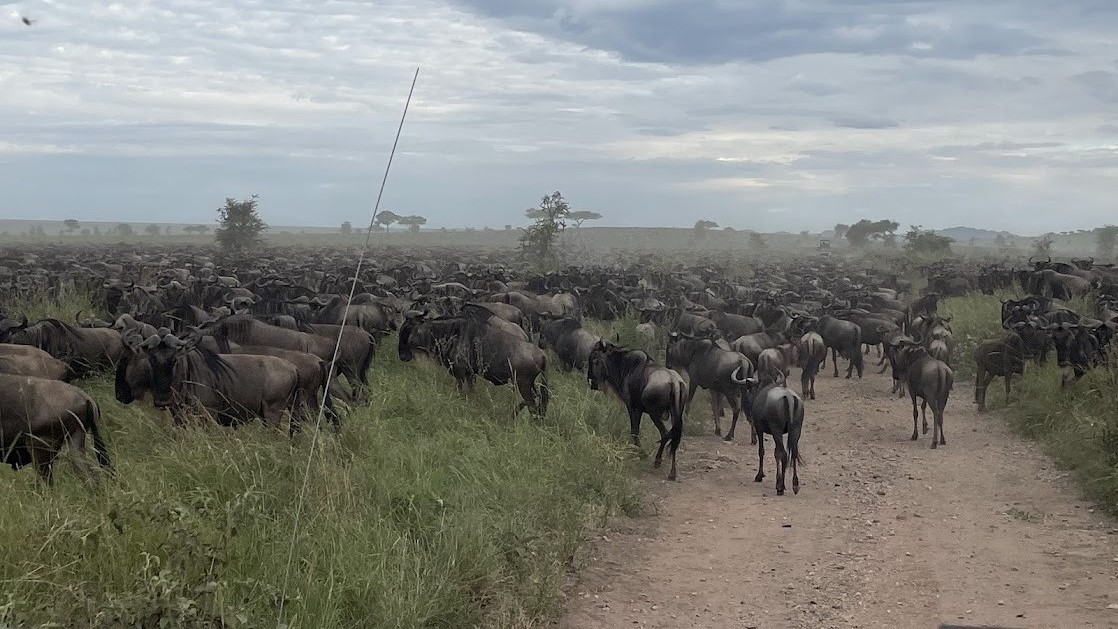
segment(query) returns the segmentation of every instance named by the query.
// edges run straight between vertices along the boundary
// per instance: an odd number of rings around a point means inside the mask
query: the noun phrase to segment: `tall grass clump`
[[[552,404],[544,420],[513,414],[518,399],[513,389],[480,384],[472,396],[459,396],[444,368],[424,362],[400,364],[390,337],[372,367],[373,400],[350,411],[340,432],[324,427],[314,453],[284,608],[289,627],[516,627],[541,625],[556,611],[561,584],[589,530],[611,515],[639,507],[624,415],[614,403],[587,389],[584,374],[551,372]],[[120,405],[114,400],[111,374],[78,383],[99,402],[116,472],[92,492],[62,464],[53,490],[37,487],[33,471],[0,471],[0,558],[0,626],[119,627],[275,627],[282,596],[295,510],[311,445],[309,429],[293,440],[256,424],[234,429],[201,426],[178,428],[147,404]],[[40,311],[60,316],[55,304]]]
[[[1082,379],[1065,389],[1060,387],[1061,375],[1053,350],[1044,366],[1028,361],[1024,376],[1013,383],[1013,392],[1007,406],[999,386],[991,386],[987,392],[987,404],[990,409],[1002,407],[1004,416],[1016,430],[1043,443],[1059,465],[1074,472],[1086,495],[1111,513],[1118,513],[1118,361],[1113,357],[1113,345],[1110,365],[1093,368]],[[955,315],[952,323],[957,343],[954,362],[957,382],[974,379],[974,347],[983,340],[997,338],[1005,333],[1000,324],[1000,299],[1014,295],[987,296],[975,293],[965,297],[948,299],[940,310]],[[1081,314],[1094,314],[1091,298],[1077,298],[1067,302],[1068,306]],[[957,399],[956,403],[970,403],[970,399]]]

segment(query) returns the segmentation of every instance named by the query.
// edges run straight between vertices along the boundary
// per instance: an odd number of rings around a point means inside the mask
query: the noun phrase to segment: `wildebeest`
[[[976,365],[975,398],[980,413],[986,410],[985,403],[987,388],[995,376],[1004,378],[1006,400],[1008,403],[1011,387],[1011,381],[1013,377],[1022,375],[1024,371],[1025,347],[1022,337],[1015,332],[1010,332],[1000,339],[983,341],[975,348],[974,355]]]
[[[152,392],[154,407],[170,410],[176,423],[183,423],[186,412],[197,406],[202,407],[222,425],[235,425],[259,416],[271,427],[278,427],[284,410],[291,409],[300,388],[299,373],[293,364],[278,357],[259,355],[219,355],[200,345],[196,339],[182,340],[168,333],[161,336],[153,335],[139,344],[129,344],[126,358],[118,366],[116,380],[116,397],[121,403],[128,404],[137,399],[137,393],[146,389]],[[146,368],[129,370],[134,361],[146,362]]]
[[[567,370],[576,369],[585,369],[591,352],[595,344],[600,340],[600,336],[593,334],[582,327],[581,321],[575,318],[566,317],[557,319],[545,318],[541,321],[540,330],[539,346],[543,349],[553,349],[557,355],[563,368]]]
[[[827,348],[821,336],[815,332],[807,332],[800,337],[799,344],[799,357],[802,364],[801,385],[802,395],[809,396],[811,400],[816,400],[815,383],[817,375],[826,358]]]
[[[111,367],[119,359],[122,348],[120,332],[106,328],[76,328],[56,319],[45,319],[29,326],[25,317],[20,325],[8,328],[0,338],[0,342],[28,345],[44,350],[54,357],[66,363],[75,377],[82,377],[101,368]]]
[[[786,381],[792,366],[798,362],[799,349],[797,344],[786,343],[763,350],[757,360],[757,371],[762,379],[777,380]]]
[[[106,445],[99,427],[100,411],[97,405],[86,393],[74,386],[60,381],[21,375],[0,374],[0,455],[2,462],[16,469],[33,463],[41,478],[49,484],[53,482],[53,463],[60,450],[69,442],[82,455],[73,459],[76,468],[88,478],[92,479],[92,472],[84,458],[86,432],[92,437],[94,453],[101,467],[110,468],[111,464]]]
[[[692,337],[678,332],[671,332],[666,353],[666,367],[688,374],[688,391],[685,405],[689,409],[696,390],[701,387],[711,392],[716,436],[721,434],[720,409],[714,396],[720,393],[732,410],[731,428],[724,438],[728,441],[733,439],[741,411],[741,403],[746,379],[754,374],[754,366],[747,358],[738,352],[718,347],[713,339]],[[756,436],[751,424],[751,443],[755,442]]]
[[[914,427],[911,439],[918,440],[917,423],[920,413],[917,409],[917,397],[921,398],[921,409],[923,413],[923,430],[925,434],[928,430],[926,412],[928,405],[932,407],[934,419],[934,427],[931,448],[946,444],[943,428],[944,413],[953,384],[953,370],[944,363],[930,356],[925,347],[913,344],[905,344],[898,349],[894,363],[894,373],[905,382],[912,402]]]
[[[338,417],[334,409],[332,397],[326,387],[329,374],[329,362],[308,353],[260,345],[260,346],[245,345],[231,348],[230,353],[251,355],[272,356],[288,361],[296,368],[299,378],[299,385],[292,406],[294,431],[296,417],[314,420],[321,404],[336,427],[338,424]]]
[[[70,375],[70,371],[67,365],[43,350],[26,345],[0,344],[0,374],[32,376],[49,379],[67,381]]]
[[[838,365],[837,358],[839,354],[850,361],[845,378],[851,378],[853,371],[857,369],[858,377],[862,378],[864,366],[861,349],[862,343],[861,328],[855,323],[839,319],[829,315],[824,315],[809,325],[818,333],[823,340],[826,347],[831,350],[834,367],[834,377],[838,377]]]
[[[526,406],[536,415],[545,415],[551,394],[547,384],[548,359],[545,352],[532,344],[470,317],[449,317],[429,318],[421,315],[407,318],[399,330],[398,357],[405,362],[413,360],[417,351],[427,354],[448,369],[460,391],[464,388],[472,388],[478,375],[495,385],[514,383],[522,399],[517,408],[517,412]],[[536,377],[540,378],[537,392]]]
[[[671,463],[668,480],[677,479],[676,454],[682,437],[685,403],[684,382],[680,375],[673,370],[660,366],[643,350],[631,350],[599,340],[592,353],[588,364],[587,375],[590,389],[607,391],[619,398],[625,406],[630,418],[631,435],[635,446],[640,448],[639,433],[641,417],[647,413],[660,433],[660,441],[654,463],[659,468],[665,446],[669,448]],[[669,414],[673,421],[670,431],[665,428],[664,420]]]
[[[222,352],[226,351],[227,343],[231,341],[243,345],[263,345],[309,353],[329,362],[334,360],[335,345],[338,339],[336,330],[333,337],[325,336],[337,327],[326,328],[329,324],[313,324],[310,332],[291,330],[262,322],[247,314],[235,314],[204,326],[203,330],[216,339]],[[344,375],[357,393],[368,384],[367,372],[372,361],[370,335],[355,327],[346,326],[338,352],[336,368],[339,375]],[[350,348],[347,342],[351,338],[358,339],[359,346]],[[317,332],[321,327],[322,333]]]
[[[783,386],[782,382],[765,382],[756,378],[749,378],[746,385],[747,391],[746,398],[747,412],[753,420],[758,436],[758,472],[754,480],[760,483],[764,478],[763,468],[764,452],[764,434],[773,436],[777,472],[776,495],[783,495],[785,490],[785,474],[787,463],[791,459],[793,475],[792,486],[794,494],[799,492],[798,465],[804,462],[799,452],[799,444],[804,418],[804,407],[802,399],[794,391]],[[784,434],[788,434],[786,451],[784,442]]]
[[[1091,333],[1091,329],[1083,325],[1075,323],[1060,323],[1047,325],[1043,329],[1052,335],[1053,341],[1057,354],[1058,364],[1061,370],[1061,387],[1065,388],[1081,378],[1095,362],[1101,358],[1101,348],[1098,339]]]

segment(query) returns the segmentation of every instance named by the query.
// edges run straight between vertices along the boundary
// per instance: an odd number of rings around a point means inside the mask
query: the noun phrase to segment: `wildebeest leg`
[[[516,378],[516,385],[522,401],[517,406],[516,413],[519,413],[522,408],[529,408],[533,414],[539,415],[538,403],[534,383],[534,379],[520,378]]]
[[[654,467],[660,467],[662,460],[662,455],[668,441],[667,436],[667,432],[664,419],[667,415],[667,411],[658,415],[650,415],[651,418],[660,435],[660,443],[654,461]]]
[[[723,404],[722,395],[715,391],[710,391],[710,398],[715,429],[715,435],[718,436],[722,434],[721,425],[721,417],[723,409]]]
[[[643,413],[637,409],[629,409],[630,423],[630,430],[633,444],[639,451],[641,446],[639,436],[641,418]]]
[[[761,433],[757,442],[758,448],[758,471],[754,481],[757,482],[762,482],[764,478],[763,468],[764,452],[764,433]]]
[[[801,372],[801,390],[803,398],[808,398],[810,394],[810,378],[806,369]]]
[[[1005,398],[1006,404],[1009,405],[1011,386],[1011,375],[1007,374],[1004,378]]]
[[[935,425],[939,433],[939,445],[946,445],[946,442],[944,432],[944,417],[945,403],[938,403],[933,405],[933,412]],[[933,448],[935,443],[933,438]]]
[[[838,363],[837,358],[838,356],[836,348],[831,348],[831,352],[832,352],[831,356],[833,364],[834,370],[834,376],[836,379],[839,375],[838,370]]]
[[[787,453],[784,444],[784,438],[783,434],[777,435],[774,434],[774,444],[777,474],[776,489],[777,496],[783,495],[785,490],[785,474],[787,463]]]
[[[855,366],[855,361],[858,357],[857,352],[855,352],[851,355],[853,356],[850,360],[846,374],[846,379],[850,379],[854,370]]]
[[[914,424],[913,432],[911,438],[914,441],[918,439],[918,432],[917,427],[919,415],[919,412],[917,404],[916,395],[912,393],[911,397],[913,413],[913,426]]]
[[[864,355],[869,355],[870,354],[871,346],[870,344],[865,344]]]
[[[922,425],[922,430],[924,435],[928,432],[929,428],[926,415],[927,407],[928,405],[926,399],[921,401]],[[934,414],[934,408],[933,411]]]
[[[731,431],[727,434],[726,441],[732,440],[734,431],[735,428],[742,411],[741,406],[740,399],[736,399],[732,396],[724,396],[731,409],[732,414]]]

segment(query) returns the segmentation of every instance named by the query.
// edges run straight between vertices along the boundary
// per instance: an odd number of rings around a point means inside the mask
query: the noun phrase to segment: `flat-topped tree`
[[[602,214],[591,211],[573,211],[568,214],[568,219],[572,221],[576,230],[580,229],[583,222],[587,221],[598,220],[602,218]]]
[[[403,216],[398,218],[397,222],[401,225],[407,226],[409,232],[414,234],[419,233],[421,227],[427,223],[427,219],[425,217],[418,215],[411,215],[407,216]]]

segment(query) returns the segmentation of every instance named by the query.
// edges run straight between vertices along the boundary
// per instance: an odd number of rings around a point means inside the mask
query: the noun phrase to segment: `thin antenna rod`
[[[356,287],[369,246],[376,219],[380,212],[380,205],[404,123],[408,112],[420,69],[417,66],[408,94],[381,182],[371,218],[345,305],[343,315],[330,365],[306,463],[303,481],[297,503],[294,523],[291,536],[277,621],[277,629],[285,627],[284,612],[298,532],[300,524],[311,467],[325,410],[325,403],[335,371],[336,364],[351,302],[355,294]]]

